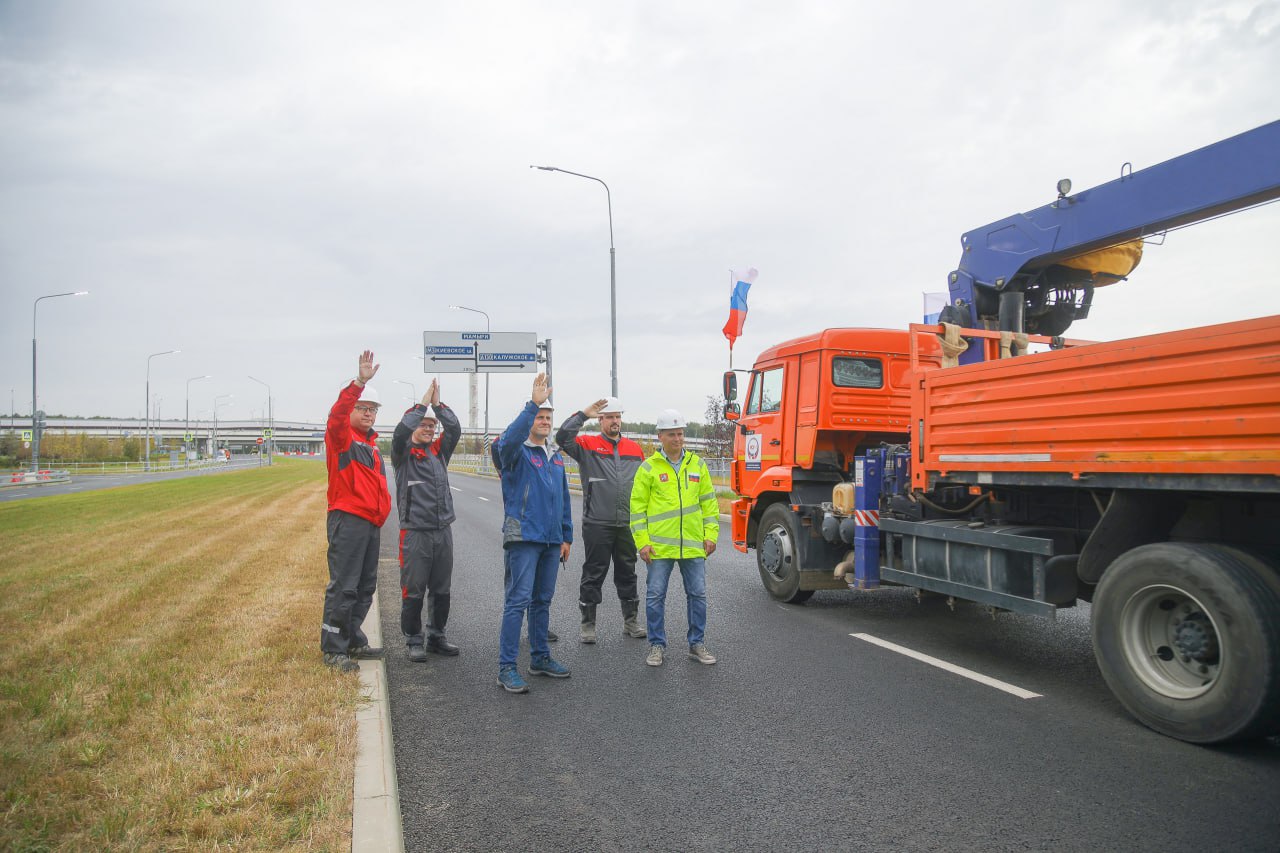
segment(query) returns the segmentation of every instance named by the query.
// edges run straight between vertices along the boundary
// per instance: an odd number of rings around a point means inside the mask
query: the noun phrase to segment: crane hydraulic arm
[[[1058,200],[1030,212],[1014,215],[963,234],[961,264],[948,276],[950,302],[940,319],[964,327],[1059,335],[1076,319],[1087,317],[1095,287],[1119,280],[1125,273],[1103,272],[1072,260],[1106,248],[1129,244],[1133,266],[1140,255],[1142,238],[1280,198],[1280,121],[1276,121],[1142,170],[1125,172],[1111,182],[1071,195],[1069,181],[1060,181]],[[971,347],[961,362],[980,358],[979,348]]]

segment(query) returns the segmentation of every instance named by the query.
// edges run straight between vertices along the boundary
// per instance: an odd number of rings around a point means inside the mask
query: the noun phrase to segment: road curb
[[[357,711],[357,747],[355,764],[351,850],[355,853],[403,853],[404,848],[395,761],[392,742],[385,660],[360,660],[361,691],[365,700]],[[372,646],[383,646],[378,610],[375,606],[363,627]]]

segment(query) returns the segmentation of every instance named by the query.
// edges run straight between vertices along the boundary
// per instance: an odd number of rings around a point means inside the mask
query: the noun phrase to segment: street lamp
[[[158,356],[170,354],[177,354],[181,350],[171,350],[150,354],[147,359],[146,390],[146,403],[144,408],[144,412],[146,416],[146,450],[144,458],[144,470],[150,471],[150,450],[151,446],[150,413],[150,373],[151,359]]]
[[[218,409],[221,404],[220,400],[232,398],[235,394],[227,394],[219,395],[214,398],[213,411],[213,452],[216,457],[220,451],[218,447]]]
[[[273,406],[271,388],[269,384],[252,376],[248,376],[248,378],[267,388],[268,398],[267,420],[268,424],[267,428],[270,432],[265,441],[267,451],[268,467],[272,464],[272,455],[274,435]]]
[[[616,299],[616,276],[615,253],[611,207],[611,194],[607,184],[599,178],[551,166],[535,166],[531,165],[530,168],[573,175],[598,182],[606,189],[610,237],[610,304],[611,326],[611,395],[616,398],[618,394],[617,363]]]
[[[399,384],[404,384],[409,386],[411,390],[411,401],[414,405],[418,402],[418,398],[416,394],[416,388],[413,383],[403,380],[396,379],[392,381]]]
[[[190,431],[189,410],[190,384],[194,381],[212,378],[210,375],[204,375],[189,378],[186,382],[186,394],[184,420],[184,450],[188,449]]]
[[[87,295],[89,291],[77,291],[45,295],[37,298],[33,304],[32,372],[32,403],[31,412],[33,431],[32,458],[32,471],[39,471],[39,449],[42,426],[39,421],[37,390],[37,335],[36,331],[38,303],[43,300],[58,297]]]
[[[489,425],[489,373],[485,372],[485,406],[484,429],[483,435],[487,440]],[[489,314],[481,310],[459,305],[449,305],[448,307],[453,310],[459,310],[482,314],[486,320],[486,335],[491,334]],[[477,359],[477,372],[479,368],[479,363]]]

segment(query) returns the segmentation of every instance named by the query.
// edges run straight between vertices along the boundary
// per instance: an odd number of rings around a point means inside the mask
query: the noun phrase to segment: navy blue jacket
[[[571,543],[573,539],[571,505],[567,473],[559,450],[549,454],[539,447],[525,445],[539,407],[530,400],[524,409],[508,427],[500,439],[498,454],[500,460],[504,503],[503,541],[505,548],[509,543],[526,542],[545,544]]]

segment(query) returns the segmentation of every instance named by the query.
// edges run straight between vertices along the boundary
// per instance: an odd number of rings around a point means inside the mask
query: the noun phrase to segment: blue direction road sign
[[[424,373],[524,373],[532,376],[537,373],[536,332],[482,332],[424,331]]]

